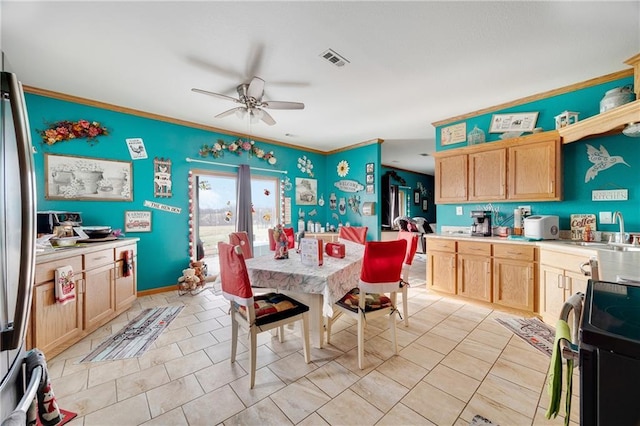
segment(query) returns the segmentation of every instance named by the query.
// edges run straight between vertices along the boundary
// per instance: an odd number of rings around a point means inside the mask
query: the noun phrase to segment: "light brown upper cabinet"
[[[436,204],[468,202],[507,200],[530,201],[555,201],[562,200],[560,139],[557,130],[527,136],[434,153],[435,170]]]

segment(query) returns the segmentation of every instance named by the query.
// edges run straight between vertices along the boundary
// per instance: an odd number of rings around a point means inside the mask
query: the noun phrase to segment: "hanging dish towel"
[[[133,250],[127,250],[123,252],[123,269],[122,273],[123,277],[127,277],[131,275],[132,274],[133,266]]]
[[[56,302],[63,304],[67,303],[75,299],[75,280],[72,266],[68,265],[66,266],[58,267],[55,272],[55,294]]]
[[[550,397],[549,407],[546,413],[546,418],[548,419],[556,417],[560,411],[560,405],[562,394],[563,361],[560,344],[561,340],[566,340],[569,344],[571,341],[571,335],[569,327],[566,321],[559,319],[556,325],[556,332],[554,345],[548,375],[548,393]],[[573,360],[567,358],[566,362],[567,374],[566,383],[565,406],[566,412],[564,424],[568,426],[569,422],[571,405],[572,391]]]
[[[27,353],[25,358],[27,379],[29,380],[35,368],[42,367],[42,376],[34,399],[27,413],[27,425],[31,426],[37,424],[36,416],[40,421],[43,426],[51,426],[56,425],[62,421],[62,417],[49,379],[46,361],[44,354],[39,349],[33,349]]]

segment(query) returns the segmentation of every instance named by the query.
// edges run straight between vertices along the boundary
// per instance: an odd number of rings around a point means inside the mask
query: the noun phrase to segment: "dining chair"
[[[357,320],[358,358],[359,369],[363,369],[364,351],[364,327],[367,320],[388,315],[389,319],[389,325],[394,353],[398,354],[396,334],[396,294],[399,289],[403,263],[405,256],[407,241],[402,239],[388,241],[368,241],[365,245],[358,287],[351,290],[344,297],[333,305],[337,313],[326,321],[327,337],[327,343],[330,343],[332,323],[342,315],[346,315]],[[385,293],[389,293],[388,297]]]
[[[407,243],[402,269],[402,278],[400,282],[400,286],[402,293],[403,314],[405,326],[407,328],[409,324],[408,305],[408,298],[409,276],[411,266],[417,250],[419,237],[417,234],[407,231],[399,231],[397,238],[399,240],[404,239]]]
[[[237,231],[229,233],[229,243],[234,246],[239,245],[242,249],[244,260],[248,259],[253,258],[253,249],[252,245],[249,240],[248,233],[245,231]]]
[[[338,235],[339,239],[343,239],[354,242],[364,245],[366,243],[366,239],[368,228],[367,226],[360,227],[346,226],[341,226]]]
[[[304,357],[306,363],[310,363],[309,330],[309,307],[292,298],[279,293],[270,293],[254,296],[241,248],[224,242],[218,242],[218,246],[222,292],[223,296],[230,301],[231,329],[232,333],[231,352],[231,363],[235,362],[237,349],[238,329],[240,325],[247,330],[250,340],[249,348],[250,354],[250,388],[254,389],[255,383],[257,344],[257,333],[279,328],[285,325],[301,321]]]

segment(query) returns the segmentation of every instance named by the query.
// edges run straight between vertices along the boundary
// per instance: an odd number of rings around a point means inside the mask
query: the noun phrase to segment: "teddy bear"
[[[196,274],[196,270],[192,268],[187,268],[182,271],[183,275],[178,279],[178,283],[179,287],[183,290],[193,290],[197,288],[200,284],[201,280]]]
[[[195,271],[195,275],[199,278],[200,282],[200,285],[203,285],[205,283],[207,275],[207,266],[204,262],[200,261],[191,261],[189,267],[194,269]]]

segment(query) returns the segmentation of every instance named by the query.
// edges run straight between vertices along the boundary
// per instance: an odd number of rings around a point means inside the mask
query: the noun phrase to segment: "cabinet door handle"
[[[564,283],[563,276],[560,274],[558,274],[557,277],[557,287],[560,288],[564,288]]]
[[[516,252],[508,251],[507,253],[511,255],[520,255],[523,253],[521,252]]]

